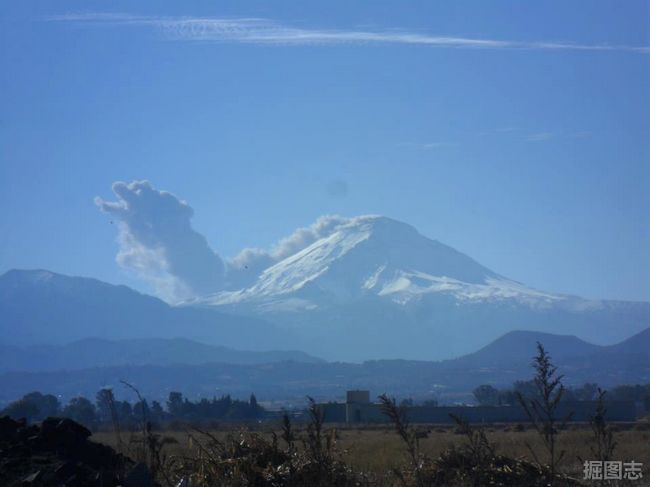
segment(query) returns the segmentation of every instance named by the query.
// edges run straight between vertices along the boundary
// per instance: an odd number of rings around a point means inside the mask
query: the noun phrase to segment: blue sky
[[[11,268],[43,268],[147,288],[116,264],[116,228],[92,201],[97,195],[112,201],[111,183],[145,179],[187,201],[194,209],[193,225],[223,257],[232,257],[246,246],[265,247],[325,214],[382,214],[408,222],[428,236],[447,243],[499,273],[541,289],[593,297],[650,300],[650,2],[538,2],[177,2],[15,1],[0,5],[0,242],[0,273]]]

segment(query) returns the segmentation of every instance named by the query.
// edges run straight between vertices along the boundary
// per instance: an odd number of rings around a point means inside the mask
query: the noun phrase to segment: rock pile
[[[27,425],[25,420],[14,420],[6,416],[0,418],[0,486],[52,486],[61,487],[92,486],[111,487],[129,485],[129,473],[135,470],[133,461],[126,457],[117,453],[110,447],[89,441],[91,433],[87,428],[69,419],[61,418],[47,418],[39,425]]]

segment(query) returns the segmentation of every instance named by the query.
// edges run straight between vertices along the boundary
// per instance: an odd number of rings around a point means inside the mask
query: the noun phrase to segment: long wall
[[[484,406],[471,407],[465,406],[443,407],[432,407],[416,406],[407,408],[407,419],[414,423],[453,423],[452,414],[472,423],[524,423],[530,420],[521,406],[496,406],[492,407]],[[380,404],[368,403],[364,404],[356,403],[347,404],[343,403],[328,403],[319,405],[325,422],[360,423],[387,422],[387,417],[382,413]],[[580,422],[588,422],[595,413],[596,402],[573,402],[558,405],[557,414],[558,418],[563,418],[572,413],[571,421]],[[616,422],[636,421],[636,408],[634,402],[630,401],[607,402],[606,420]]]

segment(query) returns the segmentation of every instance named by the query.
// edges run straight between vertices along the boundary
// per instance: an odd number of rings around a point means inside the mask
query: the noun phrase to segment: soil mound
[[[109,487],[122,486],[127,487],[132,483],[130,477],[136,470],[141,480],[143,464],[136,466],[132,460],[116,452],[110,447],[90,441],[91,432],[80,424],[66,418],[47,418],[41,424],[27,425],[26,420],[15,420],[3,415],[0,419],[0,486],[32,486],[81,487],[94,486]],[[152,480],[144,485],[155,485]]]

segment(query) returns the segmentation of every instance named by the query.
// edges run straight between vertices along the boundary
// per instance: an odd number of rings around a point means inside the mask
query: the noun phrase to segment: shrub
[[[538,433],[547,452],[548,460],[548,465],[552,479],[554,479],[558,464],[562,459],[566,452],[562,450],[558,452],[557,447],[557,440],[558,430],[564,428],[572,415],[562,419],[558,417],[557,409],[565,391],[562,381],[563,375],[557,375],[557,368],[552,363],[549,355],[538,341],[537,346],[538,353],[533,360],[533,367],[535,371],[535,375],[533,379],[534,388],[527,397],[522,392],[517,392],[518,400]],[[539,466],[543,465],[537,453],[527,444],[528,449]]]

